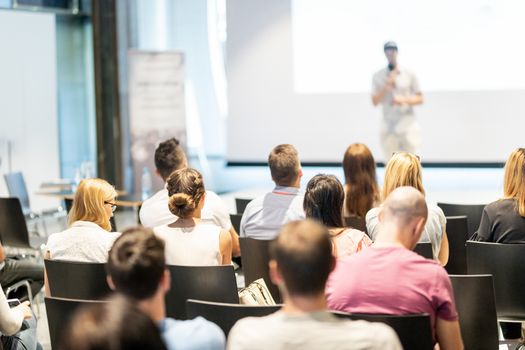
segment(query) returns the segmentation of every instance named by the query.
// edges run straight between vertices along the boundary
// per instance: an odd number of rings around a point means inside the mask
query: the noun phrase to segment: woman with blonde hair
[[[484,208],[479,227],[472,239],[478,241],[512,244],[521,244],[525,243],[525,148],[517,148],[510,155],[506,162],[504,175],[503,198],[489,204]],[[504,339],[518,339],[522,337],[522,325],[519,323],[509,323],[504,322],[500,323]]]
[[[72,207],[68,215],[69,228],[64,231],[50,235],[46,247],[46,258],[53,259],[86,262],[107,262],[108,253],[114,240],[118,237],[118,233],[111,232],[111,225],[110,220],[116,207],[115,200],[117,193],[112,185],[103,179],[94,178],[81,180],[75,195]]]
[[[204,205],[206,193],[202,176],[197,170],[189,168],[183,168],[172,173],[166,181],[169,198],[168,208],[177,218],[174,222],[154,228],[154,233],[166,242],[166,264],[171,265],[181,265],[200,266],[230,264],[232,253],[232,242],[230,233],[210,221],[201,219],[201,213]]]
[[[304,197],[303,206],[306,217],[316,220],[327,227],[331,237],[333,245],[334,256],[338,258],[353,254],[366,248],[372,244],[370,238],[363,232],[353,228],[345,227],[342,214],[343,210],[344,194],[343,186],[337,178],[333,175],[328,175],[318,174],[311,179],[307,185]]]
[[[359,217],[364,219],[367,212],[379,203],[379,189],[376,178],[376,166],[374,158],[371,152],[367,146],[361,143],[354,143],[349,146],[346,151],[342,162],[345,179],[345,183],[344,188],[345,192],[344,217]]]
[[[404,186],[410,186],[415,188],[424,195],[425,193],[422,182],[422,170],[419,158],[412,154],[405,152],[399,152],[394,154],[388,163],[385,169],[384,181],[382,193],[382,198],[385,199],[394,189]],[[449,253],[448,239],[446,233],[446,218],[441,208],[434,204],[427,203],[428,209],[428,217],[426,222],[424,231],[421,236],[420,242],[428,242],[432,243],[432,247],[434,259],[438,260],[443,265],[447,264]],[[366,214],[366,222],[368,233],[373,241],[377,234],[379,229],[379,208],[373,208]]]

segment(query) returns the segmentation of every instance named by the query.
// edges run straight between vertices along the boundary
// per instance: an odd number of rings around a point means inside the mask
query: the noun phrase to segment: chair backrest
[[[491,275],[450,275],[451,282],[453,287],[456,306],[459,316],[459,320],[463,341],[466,349],[472,349],[487,350],[498,349],[499,344],[498,337],[498,327],[495,302],[493,279]]]
[[[277,311],[281,308],[281,305],[258,306],[234,304],[211,302],[190,299],[186,301],[186,309],[188,318],[193,318],[200,316],[218,325],[223,331],[227,337],[231,329],[237,321],[243,318],[252,316],[257,317],[269,315]]]
[[[0,238],[3,245],[20,248],[31,248],[27,226],[20,202],[19,198],[0,198]]]
[[[347,227],[351,227],[362,231],[366,233],[367,233],[366,223],[366,219],[363,217],[354,216],[350,216],[348,217],[344,217],[345,224]]]
[[[414,251],[425,258],[429,259],[433,259],[432,243],[428,242],[423,242],[425,243],[417,243],[414,249]]]
[[[352,314],[341,312],[337,312],[333,311],[333,314],[342,318],[348,318],[354,320],[362,320],[370,322],[378,322],[386,324],[392,328],[396,332],[404,350],[434,350],[434,343],[432,333],[430,316],[426,314],[398,315],[361,314]]]
[[[77,309],[83,306],[100,303],[104,303],[106,301],[81,300],[49,297],[45,297],[45,302],[51,345],[51,349],[58,349],[63,335],[72,316]]]
[[[246,286],[252,282],[260,278],[263,278],[276,303],[281,303],[281,296],[278,287],[271,282],[269,271],[269,262],[270,258],[269,253],[269,246],[272,240],[258,240],[250,238],[242,238],[241,236],[240,241],[241,254],[243,263],[243,270]]]
[[[230,217],[232,225],[234,228],[236,232],[240,234],[240,225],[242,217],[242,214],[230,214]]]
[[[31,212],[30,207],[29,196],[27,188],[23,174],[19,172],[10,173],[4,174],[4,178],[7,188],[10,197],[14,197],[19,199],[25,216]]]
[[[72,299],[93,300],[98,300],[103,298],[110,294],[111,290],[107,284],[105,267],[105,263],[91,263],[56,260],[50,260],[46,259],[44,262],[51,296],[55,297]]]
[[[467,274],[466,246],[466,242],[468,239],[468,222],[466,216],[452,216],[447,218],[446,231],[449,244],[449,258],[445,268],[449,274]]]
[[[171,287],[166,296],[166,308],[167,316],[179,319],[187,319],[186,310],[186,300],[191,299],[239,304],[235,274],[232,265],[212,266],[178,266],[172,265],[168,266],[171,276]]]
[[[239,214],[243,214],[246,207],[251,200],[252,202],[252,199],[239,198],[235,198],[236,207],[238,215]]]
[[[436,203],[443,211],[446,216],[466,216],[468,224],[468,236],[471,237],[478,228],[481,220],[481,217],[485,204],[458,204],[440,203]]]
[[[496,304],[498,319],[511,320],[525,320],[525,277],[525,244],[505,244],[481,242],[467,241],[467,266],[469,274],[492,274],[494,281],[494,285]]]

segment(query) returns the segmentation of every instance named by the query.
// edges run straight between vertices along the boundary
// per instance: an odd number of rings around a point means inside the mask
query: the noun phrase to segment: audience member
[[[174,171],[188,167],[187,159],[182,147],[177,139],[172,138],[160,143],[155,152],[154,159],[157,173],[163,180],[166,184],[168,178]],[[159,191],[151,197],[143,202],[139,214],[142,225],[152,228],[172,223],[177,218],[175,214],[168,209],[169,193],[168,195],[167,184],[163,189]],[[230,233],[232,242],[232,250],[233,256],[240,256],[240,251],[238,235],[231,223],[229,213],[220,197],[214,192],[206,190],[206,202],[202,210],[201,215],[202,219],[210,220]]]
[[[189,265],[193,266],[231,264],[232,256],[231,252],[232,244],[230,233],[208,220],[201,220],[202,209],[207,198],[202,175],[196,170],[189,168],[183,168],[172,173],[167,181],[167,188],[169,196],[169,210],[176,216],[172,223],[160,226],[154,228],[154,232],[166,242],[166,260],[168,265]]]
[[[388,163],[385,170],[382,198],[386,198],[395,189],[402,186],[410,186],[420,191],[424,196],[425,192],[422,183],[422,168],[418,157],[409,153],[403,152],[399,152],[394,154]],[[442,209],[433,203],[428,206],[428,217],[420,242],[431,242],[434,259],[439,260],[443,266],[447,264],[449,253],[448,239],[446,233],[446,219]],[[380,223],[378,215],[381,208],[376,207],[372,209],[367,213],[366,218],[367,231],[374,242],[380,230]]]
[[[0,343],[0,348],[7,350],[28,350],[41,349],[40,344],[37,343],[37,322],[33,314],[28,301],[23,302],[16,306],[10,307],[2,289],[0,287],[0,330],[1,334]]]
[[[155,350],[163,350],[167,348],[162,340],[159,330],[151,319],[137,308],[134,304],[122,297],[114,297],[105,303],[98,303],[79,309],[74,315],[64,335],[59,348],[63,350],[140,350],[144,349]]]
[[[525,243],[525,148],[518,148],[511,153],[506,163],[504,178],[504,194],[503,198],[487,205],[484,209],[479,227],[472,239],[479,241],[502,243],[517,243],[521,244]],[[520,323],[500,322],[504,339],[515,339],[522,338],[522,327]]]
[[[381,223],[374,245],[360,253],[339,260],[336,268],[330,277],[327,287],[328,306],[332,309],[355,313],[386,314],[421,314],[426,313],[430,315],[435,338],[441,350],[462,349],[462,342],[457,312],[455,306],[451,283],[444,268],[432,260],[426,259],[411,251],[419,240],[425,226],[428,211],[423,194],[412,187],[400,187],[389,193],[378,215]]]
[[[46,259],[86,262],[97,262],[102,263],[107,261],[108,252],[119,233],[111,232],[111,225],[110,220],[116,207],[115,205],[116,191],[109,183],[101,179],[84,179],[80,183],[76,192],[71,210],[68,219],[70,227],[64,231],[50,235],[46,248]]]
[[[165,249],[164,242],[153,234],[150,228],[139,227],[126,230],[115,242],[109,254],[107,268],[109,285],[118,292],[134,300],[136,305],[144,312],[157,324],[168,349],[205,349],[215,350],[224,349],[225,338],[222,330],[216,325],[200,317],[191,320],[183,321],[166,318],[165,307],[165,295],[170,287],[170,276],[165,263]]]
[[[14,285],[14,284],[23,280],[28,280],[31,288],[32,295],[34,296],[41,290],[44,283],[44,267],[42,263],[38,262],[31,258],[19,258],[7,257],[4,248],[0,242],[0,284],[5,288]],[[20,288],[20,290],[12,293],[18,298],[23,299],[28,297],[24,288]]]
[[[344,227],[342,214],[344,198],[344,190],[342,185],[338,179],[332,175],[316,175],[308,182],[304,198],[304,210],[307,218],[312,218],[323,224],[328,228],[333,244],[335,257],[341,257],[353,254],[371,245],[372,243],[369,237],[363,232],[356,229]]]
[[[238,321],[230,332],[228,340],[228,350],[252,349],[364,349],[402,349],[394,332],[384,324],[345,320],[337,318],[326,309],[326,302],[324,294],[325,283],[335,264],[329,234],[325,227],[311,220],[290,222],[283,227],[275,242],[272,241],[270,271],[272,281],[278,285],[284,297],[284,305],[280,311],[266,317],[250,317]]]
[[[344,217],[357,217],[364,218],[368,211],[379,204],[380,199],[379,194],[379,189],[376,177],[376,166],[374,158],[370,150],[366,145],[359,143],[354,143],[349,146],[346,151],[343,160],[343,168],[345,179],[345,196]]]
[[[273,191],[251,201],[247,206],[242,217],[240,227],[240,236],[263,240],[270,240],[275,238],[282,225],[288,222],[296,220],[304,219],[303,201],[304,197],[300,190],[300,183],[302,175],[302,171],[297,150],[292,145],[286,144],[275,146],[268,157],[268,161],[272,179],[276,185]]]

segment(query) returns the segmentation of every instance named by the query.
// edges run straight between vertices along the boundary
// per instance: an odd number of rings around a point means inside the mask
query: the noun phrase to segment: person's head
[[[422,170],[420,162],[417,156],[406,152],[397,152],[392,156],[385,169],[384,181],[382,195],[383,200],[395,189],[402,186],[411,186],[418,190],[424,195],[425,193],[422,183]]]
[[[178,140],[174,138],[169,139],[160,143],[156,149],[154,159],[156,168],[158,173],[165,182],[170,175],[170,174],[176,170],[187,167],[188,165],[186,156],[183,149]]]
[[[162,350],[166,349],[158,327],[150,317],[143,313],[131,302],[122,297],[113,297],[106,302],[96,303],[80,308],[74,315],[68,325],[61,342],[59,348],[64,350],[68,349],[85,350],[136,350],[143,349]]]
[[[178,217],[183,219],[192,218],[196,209],[200,208],[201,210],[204,203],[205,189],[202,176],[197,170],[190,168],[185,168],[177,170],[171,174],[167,180],[167,187],[169,198],[169,210]]]
[[[287,144],[281,144],[274,148],[269,155],[268,162],[270,168],[272,179],[278,186],[299,186],[300,177],[302,176],[302,172],[298,153],[294,146]]]
[[[279,286],[285,295],[292,296],[314,297],[324,293],[325,285],[329,275],[335,266],[335,259],[332,254],[332,245],[328,231],[326,227],[310,219],[291,222],[283,226],[276,240],[271,243],[270,250],[270,270],[272,281]]]
[[[110,219],[113,215],[117,193],[113,186],[104,180],[95,178],[83,179],[78,186],[77,190],[74,197],[73,204],[68,216],[69,225],[76,221],[87,221],[95,223],[107,231],[111,231],[111,226]]]
[[[344,227],[342,212],[344,200],[344,190],[342,185],[338,179],[333,175],[328,175],[320,174],[315,176],[308,182],[304,196],[303,207],[307,218],[314,219],[328,227]]]
[[[525,217],[525,148],[518,148],[512,152],[507,161],[505,166],[504,185],[504,196],[508,198],[515,198],[517,202],[517,210],[520,216]]]
[[[343,169],[345,178],[345,182],[347,186],[346,199],[346,209],[349,214],[364,217],[378,199],[379,193],[376,177],[376,166],[374,158],[371,152],[367,146],[361,143],[354,143],[349,146],[344,154],[343,163]]]
[[[384,44],[383,50],[384,48],[384,52],[389,64],[395,67],[397,64],[397,60],[398,48],[396,43],[392,41],[389,41]]]
[[[151,229],[140,226],[137,226],[126,230],[116,239],[108,254],[108,260],[106,265],[106,269],[110,286],[118,292],[136,300],[144,300],[152,297],[160,290],[164,294],[169,289],[170,283],[169,274],[165,264],[165,246],[164,241],[156,236]]]
[[[413,249],[418,241],[424,229],[428,214],[428,209],[423,194],[413,187],[408,186],[405,186],[394,189],[385,200],[379,212],[379,219],[382,225],[378,236],[394,232],[398,235],[397,239],[408,249]],[[393,232],[381,232],[386,230]]]

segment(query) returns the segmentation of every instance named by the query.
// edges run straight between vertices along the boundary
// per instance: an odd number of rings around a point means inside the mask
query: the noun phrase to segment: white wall
[[[12,144],[12,171],[23,171],[30,194],[32,209],[36,210],[56,206],[59,201],[46,197],[34,195],[43,181],[59,178],[59,161],[57,107],[56,61],[55,19],[53,14],[31,13],[18,11],[0,10],[0,138],[1,158],[0,171],[2,175],[8,170],[5,152],[5,141],[10,140]],[[7,195],[3,177],[0,181],[0,195]]]
[[[355,142],[363,142],[369,145],[379,161],[383,159],[379,141],[379,125],[382,109],[372,107],[369,93],[335,93],[299,94],[294,91],[292,25],[290,0],[228,0],[228,14],[227,66],[229,110],[227,159],[234,161],[265,161],[270,150],[278,143],[291,143],[297,146],[303,161],[340,161],[348,144]],[[423,131],[422,160],[428,162],[487,162],[504,161],[512,149],[521,145],[525,123],[525,90],[500,91],[424,91],[425,104],[415,109]],[[508,64],[504,56],[495,65]]]

